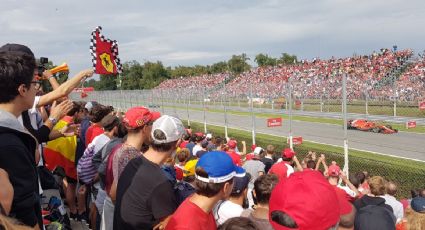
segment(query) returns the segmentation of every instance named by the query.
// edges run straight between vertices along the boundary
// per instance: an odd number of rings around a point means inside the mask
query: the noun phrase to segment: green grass
[[[309,122],[314,122],[321,123],[338,125],[342,125],[343,123],[342,119],[323,118],[317,117],[303,116],[293,115],[292,118],[293,120]],[[394,128],[400,131],[406,132],[419,133],[425,133],[425,126],[418,125],[415,129],[406,129],[405,124],[385,122],[383,123],[388,124]],[[262,113],[254,113],[256,117],[264,118],[279,117],[279,116],[285,119],[289,119],[288,115],[281,114],[281,115],[276,114]],[[251,112],[235,111],[226,111],[230,114],[245,116],[251,116]],[[207,112],[212,112],[223,113],[225,110],[217,109],[208,109]],[[204,110],[201,108],[189,108],[189,110],[202,111]],[[181,109],[186,109],[186,107],[175,107]],[[175,108],[173,107],[167,106],[167,108]]]
[[[383,176],[387,179],[394,181],[400,185],[400,192],[397,197],[408,197],[410,189],[418,188],[425,184],[425,163],[422,162],[381,155],[363,151],[349,149],[349,164],[351,173],[362,171],[367,171],[372,175],[378,175]],[[302,145],[293,147],[301,160],[309,150],[317,152],[319,154],[325,154],[329,165],[334,159],[342,168],[344,162],[343,153],[343,148],[339,147],[320,144],[305,141]],[[261,134],[256,134],[256,144],[264,148],[269,144],[276,146],[279,152],[284,148],[288,146],[285,138],[271,135]],[[252,145],[251,132],[229,128],[228,133],[229,137],[236,138],[239,142],[244,139],[247,143],[247,149]],[[224,128],[220,126],[207,125],[207,130],[215,136],[224,136]],[[196,122],[191,122],[192,129],[199,131],[203,130],[203,124]],[[239,149],[242,148],[241,144],[238,144]]]

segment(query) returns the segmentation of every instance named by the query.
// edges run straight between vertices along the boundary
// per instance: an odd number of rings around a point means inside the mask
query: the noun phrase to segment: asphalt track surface
[[[401,132],[394,134],[384,134],[352,130],[348,130],[348,143],[350,149],[355,149],[417,160],[425,162],[425,134]],[[304,140],[309,141],[343,147],[343,130],[342,126],[338,125],[299,121],[292,121],[292,128],[293,136],[302,136]],[[267,127],[266,118],[255,118],[256,133],[270,134],[280,136],[288,136],[289,132],[289,121],[283,120],[283,127]],[[167,114],[176,115],[181,119],[199,122],[204,122],[204,115],[203,111],[193,110],[189,110],[189,118],[185,109],[176,109],[168,107],[166,108],[155,108],[159,111],[163,111]],[[227,113],[228,127],[249,131],[252,129],[252,120],[251,116],[236,115]],[[224,126],[224,113],[211,112],[207,112],[206,117],[207,123],[213,125]]]

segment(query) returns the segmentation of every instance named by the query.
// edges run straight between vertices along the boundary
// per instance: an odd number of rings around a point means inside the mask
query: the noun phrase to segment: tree
[[[237,75],[241,73],[250,69],[252,67],[246,61],[250,59],[245,55],[247,54],[244,53],[240,55],[232,55],[232,57],[228,62],[229,70],[235,74]]]
[[[210,66],[210,71],[212,74],[221,73],[222,73],[228,70],[228,65],[225,61],[221,61],[221,62],[214,63],[214,64]]]
[[[96,90],[116,90],[117,88],[117,82],[119,81],[118,76],[117,74],[109,74],[107,75],[100,75],[100,81],[98,82]]]
[[[156,63],[149,62],[145,62],[143,66],[142,74],[142,78],[139,79],[139,86],[143,89],[150,89],[155,87],[161,83],[163,81],[170,78],[170,75],[161,62],[157,61]]]
[[[287,53],[282,53],[282,55],[278,61],[279,64],[290,65],[295,64],[293,63],[297,63],[297,56],[295,55],[291,55]]]
[[[143,67],[137,61],[133,60],[134,61],[124,63],[123,66],[123,71],[121,74],[122,82],[121,89],[130,90],[140,89],[141,87],[139,84],[140,79],[143,77]]]
[[[265,54],[260,53],[255,56],[255,61],[257,64],[257,65],[261,67],[266,66],[275,66],[277,62],[276,58],[272,58]]]

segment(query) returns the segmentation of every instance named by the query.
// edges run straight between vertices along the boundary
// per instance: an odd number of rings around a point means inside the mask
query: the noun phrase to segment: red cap
[[[295,154],[295,152],[289,148],[285,148],[282,152],[282,156],[286,158],[292,158]]]
[[[229,148],[234,149],[236,148],[237,144],[238,143],[234,140],[229,140],[227,144]]]
[[[204,133],[200,132],[196,132],[195,135],[195,136],[202,137],[204,136]]]
[[[159,112],[152,112],[148,109],[140,106],[141,107],[134,107],[129,109],[125,114],[123,121],[125,125],[128,129],[135,129],[143,126],[158,119],[161,115]]]
[[[333,226],[339,221],[340,215],[340,210],[337,196],[334,189],[319,171],[307,170],[302,172],[296,172],[292,174],[285,180],[279,182],[273,190],[270,199],[269,219],[274,229],[278,230],[285,229],[290,229],[279,224],[271,220],[271,213],[274,211],[282,211],[291,217],[296,223],[300,229],[320,230],[324,230]]]
[[[329,166],[328,169],[328,175],[331,176],[337,177],[341,174],[341,170],[339,166],[335,164],[333,164]]]
[[[340,215],[345,215],[351,213],[353,207],[349,201],[347,199],[348,194],[342,189],[336,186],[333,186],[336,193],[340,209]]]
[[[254,144],[251,146],[251,151],[254,151],[257,146]]]

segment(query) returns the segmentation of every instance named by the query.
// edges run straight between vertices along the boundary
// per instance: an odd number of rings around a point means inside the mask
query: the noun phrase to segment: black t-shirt
[[[267,174],[269,170],[272,166],[274,163],[275,162],[271,159],[269,158],[265,158],[265,157],[260,160],[264,163],[265,167],[265,173]]]
[[[143,155],[130,161],[122,173],[118,182],[115,208],[114,215],[114,229],[152,229],[161,219],[170,215],[177,209],[177,203],[172,183],[167,178],[159,166],[148,160]]]

